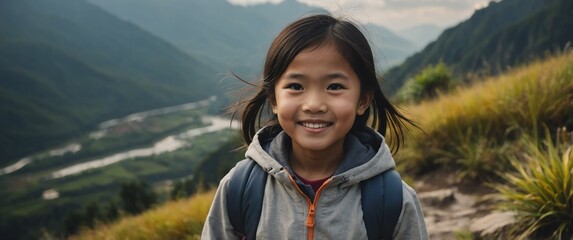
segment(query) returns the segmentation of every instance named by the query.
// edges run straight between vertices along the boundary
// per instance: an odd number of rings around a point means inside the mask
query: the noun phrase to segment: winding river
[[[210,123],[209,126],[193,129],[166,137],[154,143],[152,146],[143,148],[129,150],[124,152],[117,153],[101,158],[82,163],[77,164],[55,171],[51,174],[51,178],[59,178],[80,173],[87,170],[106,166],[128,159],[149,156],[174,151],[188,144],[188,139],[204,134],[230,128],[238,128],[238,125],[231,126],[230,120],[224,118],[212,116],[204,116],[202,120],[206,123]],[[199,107],[204,107],[216,100],[213,96],[211,98],[201,101],[163,108],[132,114],[122,118],[109,120],[100,124],[100,131],[90,134],[90,136],[100,137],[105,134],[105,130],[122,122],[137,121],[141,121],[148,117],[166,114],[193,109]],[[46,157],[62,155],[69,152],[78,152],[81,148],[81,144],[73,143],[61,148],[50,150],[44,153],[23,158],[17,162],[0,170],[0,175],[8,174],[17,171],[33,161]],[[40,155],[44,155],[44,157],[37,157]]]
[[[51,178],[59,178],[80,173],[87,170],[102,167],[128,159],[149,156],[173,151],[187,145],[187,141],[184,139],[189,139],[200,135],[225,129],[230,127],[230,120],[218,117],[213,117],[212,116],[203,118],[203,122],[211,122],[211,125],[206,127],[192,129],[185,132],[174,135],[171,135],[158,141],[151,147],[130,150],[125,152],[118,153],[99,159],[70,166],[51,173]]]

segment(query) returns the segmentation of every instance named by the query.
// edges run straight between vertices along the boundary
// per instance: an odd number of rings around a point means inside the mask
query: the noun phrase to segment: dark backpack
[[[236,234],[243,239],[255,239],[256,232],[261,214],[267,174],[254,160],[248,159],[237,163],[234,174],[230,177],[227,199],[227,206],[229,218]],[[361,194],[363,213],[363,218],[367,231],[368,239],[392,239],[392,235],[402,209],[402,182],[400,176],[393,168],[376,176],[361,182]]]

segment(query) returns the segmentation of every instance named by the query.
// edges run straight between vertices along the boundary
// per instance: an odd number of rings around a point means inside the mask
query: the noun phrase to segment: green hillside
[[[214,152],[206,156],[198,165],[194,172],[194,176],[201,181],[203,185],[210,187],[217,186],[221,178],[239,161],[245,158],[245,149],[241,148],[242,144],[238,135],[231,137],[231,138]]]
[[[391,94],[402,86],[404,82],[425,67],[443,61],[446,65],[451,66],[454,72],[459,75],[479,72],[489,74],[497,74],[513,66],[526,62],[543,55],[548,51],[554,51],[563,48],[567,42],[573,40],[573,21],[572,17],[573,5],[571,1],[561,0],[504,0],[500,2],[491,1],[488,7],[476,11],[471,18],[455,26],[444,31],[437,40],[427,46],[420,52],[410,57],[402,64],[389,70],[384,77],[394,88],[387,91]]]
[[[89,0],[119,17],[134,23],[177,46],[184,51],[209,60],[219,73],[232,71],[248,78],[255,78],[262,69],[265,54],[273,37],[287,24],[306,14],[324,12],[324,9],[308,6],[293,0],[285,0],[278,4],[262,4],[246,7],[233,5],[225,0],[193,1],[181,0],[164,1],[145,0]],[[417,48],[406,40],[393,34],[383,27],[369,24],[366,28],[375,44],[380,49],[379,53],[381,66],[387,68],[393,64],[400,62],[407,56],[413,53]]]
[[[483,59],[492,59],[485,63],[493,67],[491,70],[495,73],[502,71],[504,66],[514,66],[522,62],[530,61],[532,58],[539,57],[547,51],[552,51],[557,49],[561,49],[569,42],[573,41],[573,14],[573,1],[561,1],[534,14],[521,22],[511,25],[502,32],[498,32],[469,53],[460,64],[460,69],[479,69],[485,66]]]
[[[0,3],[0,112],[0,167],[28,154],[60,143],[63,138],[73,137],[107,119],[139,111],[203,99],[214,94],[216,73],[207,66],[132,24],[121,20],[97,7],[82,0],[59,0],[49,1],[27,0],[5,0]]]
[[[507,184],[498,177],[514,173],[507,159],[511,157],[525,162],[532,147],[523,144],[522,140],[544,131],[540,129],[545,126],[552,130],[564,126],[571,130],[573,123],[573,52],[569,51],[563,54],[517,68],[501,76],[486,78],[472,86],[461,88],[448,95],[443,95],[434,100],[427,100],[415,105],[404,106],[406,112],[417,121],[425,132],[417,131],[413,132],[404,148],[400,150],[396,158],[401,175],[418,179],[423,172],[437,171],[444,180],[448,178],[440,168],[446,168],[448,173],[458,178],[461,183],[474,182],[469,185],[449,186],[458,187],[466,186],[464,193],[475,191],[479,188],[493,184]],[[92,230],[86,230],[72,239],[196,239],[200,234],[214,191],[198,194],[188,199],[165,204],[138,216],[125,218],[115,223],[100,226]],[[561,215],[561,219],[547,218],[539,223],[552,225],[566,218],[570,222],[572,214],[570,210],[573,204],[568,197],[566,205],[557,210],[551,209],[545,210],[550,216]],[[556,194],[542,199],[526,192],[524,198],[550,203],[562,199]],[[486,200],[487,206],[471,206],[486,214],[494,211],[492,202]],[[211,164],[204,164],[196,171],[215,172],[217,168]],[[539,191],[559,189],[560,185],[551,184],[539,186]],[[517,239],[515,234],[505,230],[498,239]],[[562,180],[569,183],[567,194],[571,194],[572,175],[568,174],[568,178]],[[545,160],[547,148],[539,148],[541,160]],[[528,222],[516,221],[517,226],[531,226]],[[568,169],[561,169],[563,173],[571,173],[571,163]],[[527,165],[525,172],[537,171]],[[529,214],[536,219],[545,218],[540,215]],[[537,239],[551,239],[544,235],[539,235]],[[547,183],[540,179],[535,186]],[[469,231],[468,229],[458,229],[459,233]],[[458,211],[455,209],[443,209],[440,211]],[[520,190],[509,189],[509,193]],[[223,146],[226,153],[229,146]],[[563,161],[569,163],[573,158]],[[552,139],[557,136],[545,136]]]
[[[171,1],[137,0],[89,0],[119,17],[132,22],[152,33],[172,43],[183,51],[209,59],[213,66],[220,72],[227,72],[231,70],[241,73],[254,73],[253,69],[261,68],[262,64],[262,58],[272,36],[279,31],[283,24],[296,17],[317,9],[301,7],[305,5],[285,6],[281,12],[275,8],[272,13],[283,12],[274,16],[264,16],[261,12],[267,12],[270,8],[261,7],[261,11],[256,11],[255,9],[232,5],[224,0],[196,1],[177,0]],[[292,5],[285,1],[279,5]],[[285,15],[291,17],[284,19]]]

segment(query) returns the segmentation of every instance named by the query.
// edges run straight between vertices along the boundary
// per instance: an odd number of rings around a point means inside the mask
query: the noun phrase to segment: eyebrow
[[[337,73],[331,73],[326,76],[326,79],[330,80],[333,79],[337,79],[348,80],[348,76],[347,75],[340,72],[335,72]]]
[[[333,72],[335,73],[330,73],[326,75],[323,79],[328,80],[337,79],[348,80],[348,76],[346,74],[339,72]],[[288,73],[286,76],[286,78],[290,79],[294,79],[301,80],[307,79],[306,75],[305,75],[301,73]]]
[[[304,74],[298,73],[288,73],[286,76],[286,78],[291,79],[296,79],[301,80],[306,78]]]

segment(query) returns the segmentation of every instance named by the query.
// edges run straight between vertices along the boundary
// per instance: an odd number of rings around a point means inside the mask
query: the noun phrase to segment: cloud
[[[227,0],[230,4],[245,6],[254,5],[266,3],[278,4],[282,2],[284,0]]]
[[[380,24],[395,30],[401,29],[424,24],[431,24],[443,27],[450,27],[470,17],[473,12],[477,9],[485,7],[492,0],[296,0],[311,6],[316,6],[324,8],[336,15],[348,17],[362,23],[373,23]],[[283,0],[229,0],[229,2],[240,2],[248,4],[254,4],[266,2],[279,3]]]
[[[345,9],[352,8],[358,8],[371,7],[380,8],[386,5],[386,1],[382,0],[339,0],[335,1],[319,0],[300,0],[298,1],[312,6],[316,6],[323,7],[329,10],[338,10],[341,8]]]

